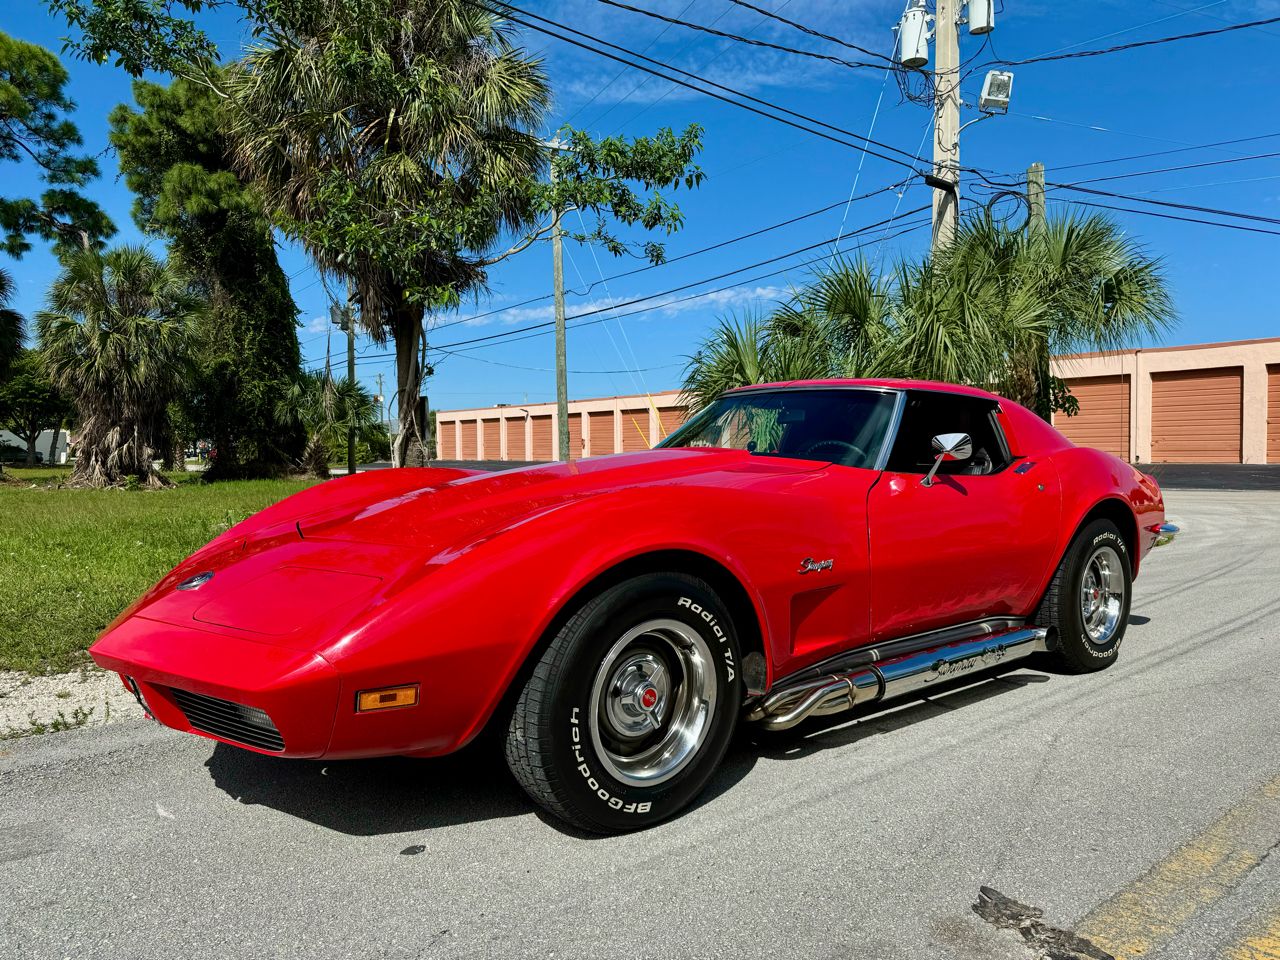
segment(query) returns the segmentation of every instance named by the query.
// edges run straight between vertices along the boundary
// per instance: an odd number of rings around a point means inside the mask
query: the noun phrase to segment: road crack
[[[1016,930],[1038,960],[1116,960],[1113,955],[1102,950],[1087,939],[1044,922],[1042,910],[1022,903],[987,886],[981,886],[978,899],[972,908],[977,915],[998,928]]]

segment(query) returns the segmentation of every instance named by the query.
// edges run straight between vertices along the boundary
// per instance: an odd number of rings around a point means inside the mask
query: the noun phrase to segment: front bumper
[[[1173,542],[1180,532],[1180,528],[1176,525],[1171,523],[1165,522],[1157,526],[1152,530],[1155,534],[1154,546],[1161,546],[1169,544]]]
[[[325,754],[332,736],[341,685],[337,672],[324,658],[314,654],[191,627],[180,627],[136,616],[123,621],[97,641],[89,652],[97,664],[132,681],[147,710],[164,725],[258,752],[291,757],[317,757]],[[274,729],[279,741],[269,736]]]

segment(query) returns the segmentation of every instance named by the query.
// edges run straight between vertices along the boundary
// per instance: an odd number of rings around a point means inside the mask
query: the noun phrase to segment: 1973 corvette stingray
[[[168,726],[262,753],[291,757],[433,756],[455,751],[492,724],[504,738],[509,768],[534,801],[584,829],[606,832],[646,827],[688,806],[709,780],[740,721],[778,730],[1036,653],[1070,672],[1098,671],[1116,660],[1124,636],[1134,578],[1151,546],[1172,536],[1156,481],[1110,454],[1076,446],[1025,408],[977,389],[922,382],[843,380],[769,385],[731,390],[652,450],[494,473],[437,468],[372,471],[310,487],[235,526],[185,560],[111,625],[90,651],[99,665],[119,672],[150,714]]]

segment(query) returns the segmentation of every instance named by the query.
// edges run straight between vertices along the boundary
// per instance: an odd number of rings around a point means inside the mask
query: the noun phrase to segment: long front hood
[[[438,487],[413,491],[375,502],[313,515],[300,522],[301,533],[309,540],[335,540],[372,545],[388,545],[424,551],[434,562],[447,561],[450,556],[507,528],[613,490],[642,486],[714,482],[719,486],[747,485],[764,476],[809,472],[825,466],[815,462],[759,457],[740,451],[679,448],[626,454],[464,477]]]
[[[821,463],[757,457],[738,451],[680,449],[654,451],[496,473],[432,478],[433,471],[387,471],[398,475],[367,480],[376,490],[363,497],[335,496],[326,506],[304,505],[295,516],[287,514],[287,500],[271,508],[271,522],[237,537],[235,529],[182,563],[112,626],[139,619],[305,652],[322,652],[394,600],[399,592],[478,545],[526,523],[622,488],[679,484],[749,485],[768,477],[821,470]],[[187,590],[181,585],[193,575],[209,575],[206,581]],[[112,627],[98,644],[103,650],[111,646]]]

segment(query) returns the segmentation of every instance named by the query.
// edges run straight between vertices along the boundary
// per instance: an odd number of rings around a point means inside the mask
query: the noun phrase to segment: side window
[[[1010,462],[1008,448],[998,427],[996,403],[981,398],[931,391],[911,391],[908,396],[898,434],[890,454],[887,469],[897,472],[925,474],[934,462],[932,437],[948,433],[966,433],[972,438],[972,454],[967,460],[943,462],[937,472],[941,475],[985,475],[1004,469]]]

